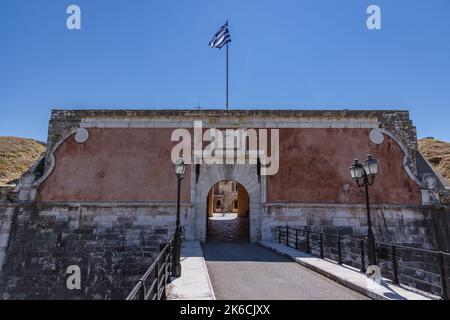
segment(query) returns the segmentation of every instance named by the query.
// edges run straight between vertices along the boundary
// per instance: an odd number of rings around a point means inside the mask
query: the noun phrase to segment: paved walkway
[[[202,250],[199,242],[183,242],[181,250],[181,262],[182,270],[181,277],[177,278],[173,278],[171,283],[167,289],[167,294],[168,300],[215,300],[214,293],[211,286],[210,280],[203,256]]]
[[[364,300],[366,297],[340,285],[270,250],[254,244],[231,244],[210,243],[203,245],[203,252],[211,281],[216,298],[222,300],[238,299],[247,300],[325,300],[331,299],[342,300]]]
[[[248,242],[249,236],[249,217],[239,217],[235,214],[227,214],[223,216],[220,214],[214,214],[214,216],[208,219],[208,242],[235,243],[244,243]]]
[[[288,257],[299,264],[326,276],[343,285],[374,299],[381,300],[421,300],[440,299],[431,295],[427,295],[412,291],[400,286],[394,284],[386,279],[379,284],[371,280],[354,268],[347,266],[343,266],[333,262],[313,256],[286,246],[286,245],[274,242],[261,242],[261,245],[272,250]]]

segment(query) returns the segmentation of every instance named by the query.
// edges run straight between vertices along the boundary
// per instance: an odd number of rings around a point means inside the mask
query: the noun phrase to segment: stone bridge
[[[173,279],[167,290],[167,298],[171,300],[324,300],[427,300],[439,298],[432,295],[409,290],[384,280],[382,284],[376,283],[354,269],[336,264],[304,253],[273,242],[263,242],[259,245],[238,243],[210,243],[202,245],[196,242],[188,242],[183,244],[182,255],[182,274],[180,278]]]
[[[46,153],[22,177],[16,186],[0,190],[0,298],[8,299],[124,299],[133,286],[159,254],[160,246],[174,234],[177,206],[177,181],[173,170],[172,151],[179,150],[190,163],[181,186],[181,219],[185,241],[207,243],[204,250],[214,281],[220,282],[221,267],[208,258],[215,259],[214,250],[223,250],[207,241],[217,225],[209,222],[215,213],[211,193],[215,185],[224,181],[233,181],[239,188],[235,214],[244,233],[232,238],[244,239],[254,245],[274,241],[276,227],[308,228],[312,231],[360,238],[368,233],[364,195],[351,178],[348,169],[353,159],[366,157],[369,152],[380,162],[380,173],[371,189],[371,206],[376,241],[449,252],[449,188],[417,151],[416,130],[406,110],[230,110],[53,110],[50,118]],[[211,142],[211,129],[246,131],[248,135],[241,147],[245,162],[206,163],[212,158],[199,153]],[[275,257],[259,247],[249,245],[235,248],[251,264],[259,253],[273,267]],[[81,273],[81,289],[69,289],[66,283],[70,266],[78,266]],[[278,173],[265,175],[268,156],[280,162]],[[331,296],[337,292],[336,285],[325,281],[323,286],[329,288]],[[279,257],[279,265],[288,270],[294,268]],[[233,260],[232,250],[224,246],[223,251]],[[229,236],[233,233],[231,224],[227,231],[218,231]],[[180,131],[193,139],[181,140]],[[267,142],[267,148],[261,151],[257,145]],[[259,285],[259,272],[255,272],[255,282]],[[246,158],[256,154],[256,163]],[[263,260],[258,266],[266,268]],[[289,282],[289,276],[280,282]],[[305,269],[300,274],[310,274]]]

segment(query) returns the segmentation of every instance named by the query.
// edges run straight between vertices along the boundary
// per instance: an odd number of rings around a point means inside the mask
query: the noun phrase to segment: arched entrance
[[[250,238],[250,202],[248,193],[246,189],[236,181],[222,181],[215,184],[208,193],[207,202],[207,236],[206,240],[209,242],[249,242]]]
[[[265,201],[265,176],[258,176],[258,170],[256,165],[221,165],[213,164],[211,165],[199,165],[196,170],[197,175],[191,175],[191,196],[194,201],[194,208],[193,239],[197,241],[205,242],[207,237],[208,195],[214,185],[222,181],[233,181],[237,182],[244,187],[249,196],[250,220],[250,242],[255,243],[261,240],[261,216],[262,205]]]

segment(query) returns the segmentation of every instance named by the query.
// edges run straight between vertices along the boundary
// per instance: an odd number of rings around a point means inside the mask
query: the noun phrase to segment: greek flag
[[[222,47],[231,42],[231,38],[228,27],[228,21],[227,21],[214,36],[210,43],[209,42],[210,47],[215,48],[221,49]]]

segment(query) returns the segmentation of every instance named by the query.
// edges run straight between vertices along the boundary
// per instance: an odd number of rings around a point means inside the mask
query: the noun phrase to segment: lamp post
[[[368,257],[369,265],[376,265],[375,242],[372,226],[369,197],[369,186],[373,185],[375,177],[378,173],[378,161],[372,158],[369,153],[367,160],[363,164],[359,163],[357,159],[355,159],[350,168],[350,172],[351,176],[356,182],[359,188],[365,186],[365,193],[367,216],[367,224],[368,230],[367,234],[368,242]]]
[[[177,211],[176,222],[175,241],[175,245],[173,259],[173,264],[172,275],[175,277],[181,277],[180,251],[181,253],[181,236],[180,213],[180,198],[181,182],[184,177],[186,166],[182,157],[176,161],[175,166],[175,174],[177,178]]]

